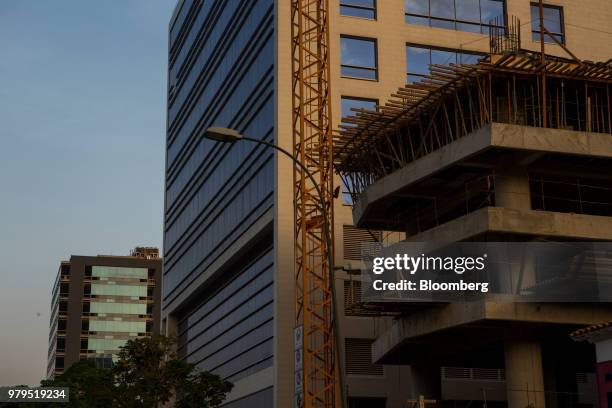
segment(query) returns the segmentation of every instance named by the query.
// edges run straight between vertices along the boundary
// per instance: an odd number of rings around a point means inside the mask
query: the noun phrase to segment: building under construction
[[[323,347],[303,348],[310,361],[315,406],[330,406],[332,383],[343,373],[348,408],[405,408],[408,400],[439,397],[441,378],[463,378],[464,372],[503,376],[504,359],[487,360],[487,354],[455,361],[412,362],[381,351],[381,341],[403,321],[351,308],[358,285],[350,280],[350,272],[359,266],[361,242],[390,241],[441,231],[452,239],[507,228],[534,230],[505,200],[519,200],[524,194],[513,190],[523,175],[508,174],[504,196],[499,172],[491,165],[507,152],[506,146],[487,148],[487,129],[506,132],[512,127],[542,131],[527,124],[546,120],[546,131],[570,135],[574,122],[578,133],[593,134],[611,122],[604,115],[608,95],[593,80],[586,92],[581,81],[552,76],[556,66],[580,74],[564,46],[582,60],[604,61],[612,56],[609,0],[572,1],[554,0],[545,3],[547,53],[554,57],[547,68],[546,106],[556,107],[542,114],[537,101],[544,98],[539,74],[519,74],[510,60],[502,61],[494,80],[489,81],[486,65],[464,74],[458,64],[475,63],[492,50],[518,49],[517,40],[522,36],[522,48],[535,51],[540,48],[534,4],[526,0],[239,0],[179,0],[169,26],[164,241],[163,330],[178,337],[178,355],[201,368],[217,373],[235,384],[224,406],[230,408],[258,406],[287,408],[296,405],[295,328],[300,326],[300,310],[320,295],[305,296],[297,274],[307,270],[310,279],[322,269],[317,288],[325,289],[333,266],[336,291],[336,332],[329,335],[330,293],[321,290],[321,322],[312,318],[318,338],[328,338]],[[337,141],[337,164],[345,167],[347,189],[334,191],[343,184],[339,175],[329,178],[329,163],[320,166],[316,176],[324,179],[326,201],[333,203],[333,265],[322,256],[322,222],[313,187],[288,158],[256,143],[218,143],[202,138],[206,129],[213,126],[233,128],[244,135],[272,143],[294,153],[299,141],[308,141],[300,160],[312,170],[318,163],[317,147],[327,129],[348,129]],[[598,231],[608,235],[604,222],[596,221],[593,228],[568,223],[560,217],[589,217],[553,210],[574,201],[555,200],[548,187],[576,192],[566,183],[574,168],[585,168],[575,154],[537,155],[522,148],[515,153],[530,168],[558,165],[558,172],[530,182],[543,187],[544,210],[533,216],[543,232],[570,227],[586,238]],[[418,191],[405,191],[406,198],[385,193],[364,207],[376,180],[387,180],[420,160],[432,160],[443,148],[472,140],[477,133],[476,142],[465,147],[483,153],[464,157],[474,166],[439,166],[448,172],[430,171],[418,179]],[[605,184],[605,172],[594,169],[579,187],[584,211],[605,211],[597,199],[588,196],[586,187]],[[392,94],[398,94],[379,114],[367,113],[356,119],[342,119],[358,109],[373,110]],[[430,64],[444,66],[429,85],[410,86],[430,73]],[[426,96],[418,106],[421,123],[408,121],[407,105]],[[409,132],[418,132],[426,143],[399,146],[414,138],[399,137],[410,122]],[[505,137],[493,143],[537,143],[529,137]],[[473,230],[452,227],[449,223],[466,216]],[[368,130],[368,137],[351,142],[354,127]],[[449,82],[442,92],[458,101],[437,99],[434,90]],[[301,51],[306,71],[299,75],[296,58]],[[375,127],[389,129],[381,139],[373,136]],[[567,148],[605,148],[568,142]],[[344,364],[334,368],[329,350]],[[295,92],[301,85],[309,89],[298,99]],[[302,25],[297,24],[297,7],[302,6]],[[359,198],[354,210],[358,226],[353,223],[353,198]],[[596,319],[573,320],[573,327]],[[583,109],[590,110],[591,122],[588,126]],[[459,371],[443,371],[440,367],[460,367]],[[587,165],[601,170],[598,159]],[[557,146],[548,139],[540,138],[540,143]],[[495,214],[500,211],[513,212],[514,216]],[[310,307],[310,317],[320,312]],[[329,157],[326,145],[319,150]],[[304,232],[311,233],[303,246]],[[529,196],[535,206],[543,203]]]
[[[385,104],[374,110],[359,109],[336,138],[335,163],[354,199],[353,218],[356,225],[365,229],[405,232],[407,241],[446,244],[464,241],[515,242],[559,241],[612,241],[612,110],[611,106],[612,60],[599,63],[548,56],[522,49],[515,42],[508,50],[498,49],[475,64],[432,65],[429,73],[419,81],[402,86]],[[354,294],[354,313],[395,312],[397,316],[390,328],[379,334],[373,345],[373,359],[376,364],[409,364],[420,392],[440,406],[467,406],[474,401],[483,401],[490,407],[600,407],[595,389],[595,349],[571,341],[568,335],[573,329],[611,319],[612,305],[597,303],[505,303],[492,300],[424,305],[402,311],[402,305],[374,305],[363,302]],[[492,46],[501,42],[492,36]]]

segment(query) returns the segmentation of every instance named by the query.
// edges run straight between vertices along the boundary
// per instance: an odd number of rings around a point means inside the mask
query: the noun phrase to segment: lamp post
[[[233,143],[243,140],[266,146],[276,150],[280,152],[293,161],[293,163],[300,167],[311,181],[319,197],[321,207],[323,216],[324,232],[325,239],[328,250],[329,284],[332,297],[332,308],[333,320],[332,325],[334,332],[336,347],[336,353],[338,353],[338,363],[340,402],[341,407],[345,406],[345,394],[342,361],[340,354],[340,345],[336,305],[335,285],[333,279],[334,263],[331,251],[332,243],[331,232],[327,215],[327,204],[321,190],[319,185],[309,170],[289,152],[283,148],[275,144],[266,141],[245,136],[234,129],[219,127],[210,127],[204,133],[204,137],[210,140],[226,143]]]

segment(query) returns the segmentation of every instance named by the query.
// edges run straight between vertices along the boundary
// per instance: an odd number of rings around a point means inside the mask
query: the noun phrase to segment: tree
[[[196,366],[179,359],[174,351],[174,340],[161,336],[128,341],[119,354],[119,361],[113,366],[113,372],[118,384],[118,395],[122,395],[122,400],[117,402],[117,407],[152,407],[158,404],[172,401],[176,407],[185,408],[218,408],[234,385],[213,374],[197,370]]]
[[[92,361],[88,360],[80,360],[72,365],[62,374],[53,380],[45,380],[41,381],[41,386],[56,387],[67,387],[70,389],[69,402],[68,406],[76,408],[106,408],[112,405],[115,389],[111,370],[96,367]]]
[[[115,387],[111,370],[107,369],[97,368],[90,360],[82,360],[75,363],[64,372],[53,380],[41,380],[41,387],[65,387],[69,388],[69,403],[65,404],[61,403],[8,403],[4,404],[0,403],[0,408],[8,407],[31,408],[35,408],[52,407],[56,408],[64,406],[75,408],[107,408],[113,406]],[[12,388],[30,388],[27,386],[18,386]]]
[[[218,407],[225,400],[226,396],[234,386],[230,382],[222,380],[220,377],[208,372],[196,372],[189,375],[189,381],[185,382],[183,387],[180,388],[179,392],[181,396],[176,405],[177,408],[211,408]]]
[[[159,403],[166,403],[173,397],[175,389],[180,386],[183,381],[187,380],[189,374],[195,367],[177,359],[173,350],[173,341],[165,337],[158,336],[151,338],[146,338],[128,341],[119,354],[119,360],[113,367],[113,373],[117,382],[117,393],[123,397],[118,402],[117,407],[147,407],[154,406]]]
[[[163,336],[155,336],[150,338],[142,338],[128,341],[119,353],[118,360],[111,369],[99,368],[86,360],[73,364],[65,373],[50,381],[43,381],[42,386],[70,387],[70,401],[68,406],[77,408],[86,407],[153,408],[167,403],[178,408],[218,408],[234,385],[211,373],[198,370],[196,366],[179,359],[174,351],[174,340]]]

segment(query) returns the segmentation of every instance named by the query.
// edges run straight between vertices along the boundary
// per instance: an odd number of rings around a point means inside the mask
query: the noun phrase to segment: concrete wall
[[[612,55],[612,37],[609,33],[612,19],[612,6],[608,0],[592,0],[584,1],[562,0],[546,0],[543,4],[563,7],[563,12],[565,25],[566,45],[578,58],[596,61],[607,61]],[[532,40],[530,24],[524,24],[530,20],[530,2],[523,0],[508,0],[508,14],[519,16],[523,25],[521,31],[523,48],[540,51],[540,43]],[[557,44],[546,44],[546,52],[553,55],[569,57]]]
[[[294,245],[293,182],[293,163],[286,157],[276,154],[275,167],[276,179],[275,191],[274,242],[276,254],[275,281],[275,321],[274,378],[275,408],[294,406],[293,330],[295,326],[294,309]],[[279,0],[276,4],[277,60],[275,65],[276,73],[276,144],[291,152],[293,148],[292,106],[291,25],[290,2]]]
[[[609,361],[612,361],[612,338],[610,338],[605,340],[596,342],[595,344],[597,357],[597,363],[601,363]]]

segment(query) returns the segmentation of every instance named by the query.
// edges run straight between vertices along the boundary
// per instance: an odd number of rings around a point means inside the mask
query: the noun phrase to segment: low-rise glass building
[[[162,262],[156,248],[137,248],[128,256],[72,256],[69,261],[61,262],[52,292],[47,377],[52,378],[62,373],[75,362],[81,359],[92,359],[98,366],[109,367],[116,358],[121,347],[130,339],[146,336],[159,332],[161,279]]]

